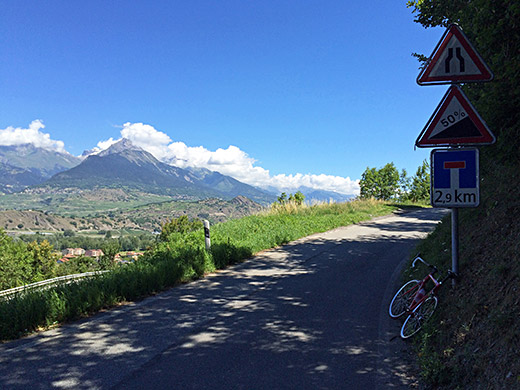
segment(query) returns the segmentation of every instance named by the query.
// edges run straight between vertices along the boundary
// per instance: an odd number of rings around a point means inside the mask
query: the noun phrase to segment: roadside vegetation
[[[421,386],[428,389],[520,389],[520,202],[518,192],[520,188],[520,36],[520,4],[514,1],[500,0],[479,0],[470,2],[461,0],[408,1],[419,23],[425,27],[444,26],[457,22],[496,75],[493,82],[463,85],[464,91],[497,138],[496,145],[480,147],[480,177],[481,203],[478,208],[460,210],[459,221],[460,243],[460,279],[456,287],[441,289],[439,305],[434,315],[414,341],[422,377]],[[443,270],[451,268],[451,229],[449,215],[418,248],[423,257]],[[424,275],[425,269],[420,267],[415,276]],[[405,278],[415,275],[409,269],[405,274]],[[419,59],[426,59],[422,54],[416,54]]]
[[[68,248],[96,249],[105,247],[108,245],[115,244],[123,251],[140,250],[144,250],[149,247],[154,243],[155,239],[154,235],[150,233],[144,233],[116,232],[109,230],[100,230],[93,235],[82,234],[78,234],[71,230],[66,230],[62,233],[46,234],[35,233],[31,235],[23,234],[16,237],[26,243],[36,242],[40,244],[46,241],[56,250],[62,250]]]
[[[0,291],[15,287],[21,286],[60,276],[88,272],[112,269],[116,266],[114,261],[116,254],[122,251],[128,251],[145,250],[153,245],[156,240],[152,234],[124,235],[112,239],[109,231],[100,237],[92,237],[80,235],[76,235],[71,231],[49,235],[23,235],[15,239],[7,235],[4,230],[0,229]],[[62,256],[60,251],[66,248],[101,249],[103,254],[100,259],[84,256],[79,256],[72,258],[62,265],[57,262]]]
[[[371,198],[388,201],[396,201],[402,203],[410,202],[413,203],[429,203],[430,195],[430,169],[428,161],[424,160],[421,166],[418,167],[415,174],[410,178],[407,172],[404,168],[400,173],[392,161],[380,169],[367,167],[363,173],[360,182],[360,198],[365,199]]]
[[[0,340],[13,339],[36,330],[89,315],[103,308],[107,308],[123,302],[135,300],[156,293],[180,283],[203,277],[207,273],[244,260],[262,250],[278,246],[313,233],[321,232],[389,213],[398,208],[394,205],[371,199],[338,204],[320,204],[311,206],[290,201],[274,204],[270,210],[254,215],[214,225],[211,230],[211,251],[206,251],[204,233],[199,222],[183,217],[171,220],[163,225],[163,232],[158,241],[136,262],[123,266],[114,267],[112,271],[89,279],[38,291],[28,291],[0,301]],[[44,242],[27,244],[9,237],[0,230],[0,275],[13,275],[11,268],[17,261],[29,265],[38,264],[39,270],[52,260],[50,244]]]

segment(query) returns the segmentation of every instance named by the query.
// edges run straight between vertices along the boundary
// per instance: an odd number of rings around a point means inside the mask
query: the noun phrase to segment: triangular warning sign
[[[452,145],[478,145],[493,144],[496,139],[484,121],[479,115],[466,96],[458,86],[451,86],[446,93],[425,127],[415,142],[417,147],[434,147],[443,145],[447,146]]]
[[[458,25],[452,24],[446,31],[433,52],[428,62],[419,75],[416,82],[420,85],[458,83],[470,82],[489,81],[493,79],[493,74]]]

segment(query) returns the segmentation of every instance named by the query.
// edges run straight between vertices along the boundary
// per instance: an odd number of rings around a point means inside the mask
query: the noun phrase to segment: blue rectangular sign
[[[478,149],[436,149],[431,152],[431,203],[433,207],[447,207],[451,208],[464,207],[477,207],[479,204],[479,158]]]

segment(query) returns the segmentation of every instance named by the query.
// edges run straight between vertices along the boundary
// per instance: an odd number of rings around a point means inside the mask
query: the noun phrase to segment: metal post
[[[211,248],[210,233],[210,224],[208,220],[203,220],[205,237],[205,242],[206,250],[208,250],[208,252]]]
[[[452,272],[458,275],[459,269],[459,240],[458,217],[458,208],[451,208],[451,223],[452,245]],[[456,284],[456,279],[452,278],[452,285],[455,286]]]

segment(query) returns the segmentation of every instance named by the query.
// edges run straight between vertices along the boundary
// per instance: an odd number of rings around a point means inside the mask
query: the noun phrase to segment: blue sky
[[[18,0],[0,5],[0,145],[39,138],[49,145],[79,155],[86,149],[105,147],[124,135],[165,161],[179,165],[200,165],[232,175],[251,184],[284,188],[304,184],[350,193],[366,167],[381,167],[390,161],[412,174],[425,158],[429,158],[429,150],[414,150],[414,142],[445,92],[446,86],[417,86],[418,62],[410,53],[417,52],[429,55],[442,35],[443,29],[425,29],[415,22],[405,0],[399,1],[243,1],[51,1],[39,2]]]

